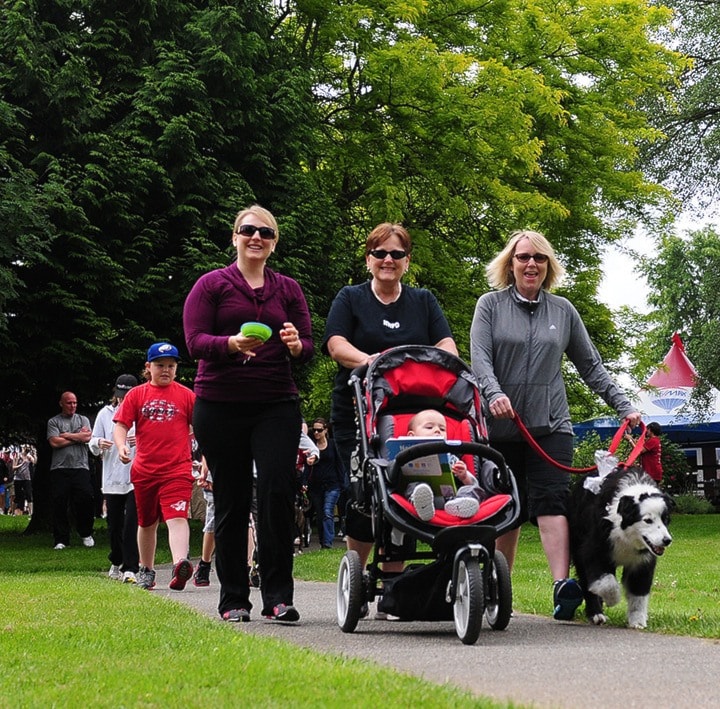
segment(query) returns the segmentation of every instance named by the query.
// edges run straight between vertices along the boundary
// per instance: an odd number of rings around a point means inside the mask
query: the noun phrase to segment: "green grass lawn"
[[[4,598],[0,642],[4,675],[12,679],[0,706],[43,707],[86,704],[92,707],[232,706],[249,703],[255,706],[377,706],[379,696],[385,706],[407,706],[409,695],[417,707],[497,707],[505,705],[374,666],[366,662],[312,652],[281,641],[248,635],[153,594],[106,580],[108,539],[102,521],[96,521],[96,548],[73,546],[61,552],[53,551],[50,535],[22,536],[27,519],[0,516],[0,597]],[[649,631],[720,638],[720,554],[720,515],[676,516],[670,526],[675,540],[659,564],[650,605]],[[513,580],[515,611],[550,615],[551,584],[536,529],[524,527]],[[295,559],[296,578],[334,582],[342,551],[306,552]],[[608,611],[611,624],[624,625],[625,602]],[[170,562],[165,533],[159,535],[158,563]],[[193,557],[198,557],[201,534],[198,523],[193,523]]]
[[[250,635],[156,595],[103,578],[109,567],[107,535],[102,521],[95,521],[96,547],[85,550],[77,539],[63,552],[53,551],[51,535],[21,536],[28,519],[0,516],[0,596],[3,600],[0,639],[3,675],[10,680],[0,699],[0,707],[238,707],[378,707],[406,707],[411,696],[413,707],[476,707],[480,709],[517,706],[480,698],[449,686],[441,686],[364,661],[315,652],[282,641]],[[170,562],[166,533],[160,529],[157,564]],[[192,523],[193,557],[198,558],[201,535],[200,525]],[[303,554],[304,567],[313,558],[324,563],[327,557],[319,553]],[[325,567],[316,576],[333,577]],[[336,572],[341,552],[333,552]]]

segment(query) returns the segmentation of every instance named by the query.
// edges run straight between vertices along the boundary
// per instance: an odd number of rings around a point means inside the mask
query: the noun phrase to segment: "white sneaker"
[[[123,575],[118,565],[111,565],[108,574],[108,578],[115,580],[121,580]]]
[[[92,536],[87,536],[89,537],[83,537],[82,539],[82,543],[85,547],[89,548],[94,547],[95,543],[95,542]]]
[[[122,582],[125,583],[135,584],[137,581],[135,573],[131,571],[125,571],[122,576]]]
[[[419,483],[412,491],[410,499],[419,518],[424,521],[430,521],[435,514],[434,501],[434,495],[430,485],[423,483]]]
[[[385,612],[380,611],[376,611],[374,618],[375,620],[386,621],[395,621],[399,620],[399,616],[392,615]]]
[[[468,518],[474,516],[477,512],[479,508],[479,502],[477,499],[469,497],[456,497],[446,502],[444,508],[447,513],[458,518]]]
[[[56,550],[62,550],[66,548],[66,545],[62,544],[63,543],[59,543],[54,546],[55,551]]]

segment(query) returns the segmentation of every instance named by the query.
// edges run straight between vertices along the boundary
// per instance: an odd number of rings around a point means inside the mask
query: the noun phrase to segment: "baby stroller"
[[[379,597],[378,610],[406,620],[454,620],[457,635],[465,645],[476,643],[484,616],[492,629],[505,630],[512,614],[512,589],[508,565],[502,553],[494,548],[497,537],[510,530],[519,518],[520,506],[516,483],[502,456],[488,445],[478,386],[469,367],[460,359],[436,347],[406,346],[391,349],[378,356],[369,366],[353,371],[350,380],[355,396],[359,433],[357,471],[359,486],[355,505],[371,518],[375,549],[366,569],[362,569],[359,554],[349,550],[343,557],[338,572],[336,602],[338,623],[343,632],[353,632],[368,603]],[[488,494],[474,516],[463,520],[438,509],[428,523],[421,520],[404,494],[403,468],[413,461],[448,452],[463,459]],[[420,443],[401,451],[394,460],[388,460],[386,444],[389,438],[405,435],[411,416],[427,407],[439,410],[447,420],[447,439]],[[384,572],[379,564],[390,561],[406,562],[401,574]]]

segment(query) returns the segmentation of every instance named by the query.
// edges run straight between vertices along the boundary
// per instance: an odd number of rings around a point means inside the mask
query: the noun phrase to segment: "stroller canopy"
[[[455,413],[458,418],[469,419],[485,440],[487,436],[481,413],[479,388],[470,368],[459,358],[441,349],[427,346],[409,345],[390,349],[378,356],[368,368],[366,390],[368,401],[367,431],[372,434],[376,429],[378,415],[396,412],[418,410],[422,408],[435,408],[447,413]]]

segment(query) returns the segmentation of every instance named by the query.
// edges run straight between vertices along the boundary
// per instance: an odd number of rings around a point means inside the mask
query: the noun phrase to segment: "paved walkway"
[[[720,690],[717,671],[720,666],[720,642],[655,634],[612,627],[595,627],[582,622],[567,623],[532,615],[515,615],[506,631],[496,632],[484,626],[477,644],[465,647],[458,639],[452,622],[428,623],[362,620],[354,634],[343,633],[337,626],[335,614],[335,583],[296,582],[295,604],[302,616],[297,625],[283,625],[260,619],[259,590],[252,590],[253,621],[235,626],[239,632],[283,639],[311,649],[369,660],[440,683],[450,683],[478,694],[538,707],[601,709],[620,706],[653,709],[720,706]],[[183,592],[169,591],[170,569],[158,568],[158,583],[155,592],[217,619],[218,584],[213,572],[209,588],[196,588],[190,583]]]

